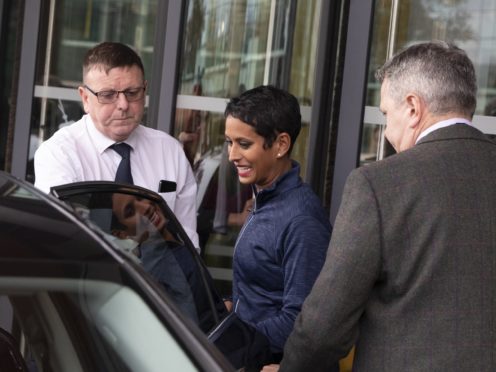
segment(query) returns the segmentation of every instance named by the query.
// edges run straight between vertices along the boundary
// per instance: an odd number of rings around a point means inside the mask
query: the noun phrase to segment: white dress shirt
[[[35,186],[48,193],[51,187],[68,183],[93,180],[104,180],[113,181],[121,158],[119,154],[108,147],[116,142],[105,136],[96,128],[89,115],[84,115],[78,122],[62,128],[55,133],[51,138],[41,144],[35,154]],[[131,156],[131,170],[134,184],[158,192],[159,181],[164,180],[176,182],[176,192],[160,193],[182,225],[195,246],[200,247],[196,230],[196,196],[197,186],[191,167],[179,142],[167,133],[139,125],[125,142],[132,147]]]
[[[451,118],[437,123],[429,127],[422,132],[421,133],[417,138],[415,143],[417,143],[424,137],[430,133],[438,129],[461,123],[469,125],[472,123],[468,120],[463,118]]]

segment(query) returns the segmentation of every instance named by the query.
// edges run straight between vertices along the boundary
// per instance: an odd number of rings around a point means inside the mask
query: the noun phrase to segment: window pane
[[[142,58],[145,68],[146,78],[150,80],[154,32],[157,9],[157,0],[111,0],[101,1],[83,0],[57,1],[54,7],[55,1],[43,0],[40,30],[41,40],[36,62],[34,102],[32,112],[30,153],[26,179],[34,181],[33,160],[32,155],[40,143],[50,137],[61,126],[79,120],[83,112],[77,88],[81,84],[83,58],[88,49],[103,41],[117,41],[132,46]]]
[[[408,2],[398,2],[398,8],[393,8],[391,0],[376,1],[373,37],[370,62],[370,69],[367,93],[367,104],[364,122],[364,131],[361,162],[370,161],[370,154],[376,153],[382,137],[383,118],[378,113],[380,94],[379,85],[374,78],[374,71],[385,62],[388,56],[388,47],[393,53],[415,43],[433,40],[444,40],[455,44],[466,51],[468,55],[474,63],[478,80],[478,101],[474,121],[474,125],[488,134],[496,134],[495,126],[496,122],[492,119],[484,116],[496,116],[496,52],[494,48],[496,40],[496,3],[482,0],[446,0],[442,1],[432,0],[415,0]],[[389,23],[396,24],[396,37],[393,41],[392,35],[389,31]],[[385,155],[392,153],[392,149],[385,144]],[[375,140],[371,139],[376,133],[380,133]]]
[[[225,279],[228,290],[230,290],[232,248],[242,221],[237,218],[229,218],[242,211],[246,200],[251,197],[250,187],[240,185],[236,174],[227,162],[224,146],[224,120],[223,116],[226,100],[256,86],[271,84],[287,90],[297,97],[302,109],[303,127],[292,153],[293,158],[301,164],[304,178],[312,100],[321,1],[317,0],[302,1],[290,0],[248,0],[232,1],[210,0],[189,0],[187,9],[180,72],[175,128],[175,134],[183,144],[187,155],[195,171],[199,185],[198,205],[199,211],[198,227],[203,245],[207,252],[207,260],[215,277]]]
[[[261,84],[272,84],[288,89],[299,98],[302,103],[309,105],[313,88],[313,74],[315,50],[320,2],[315,0],[304,2],[297,2],[293,0],[276,1],[272,0],[215,1],[191,0],[188,7],[181,67],[181,80],[178,93],[221,97],[230,97]],[[200,94],[197,87],[199,83],[202,88]]]
[[[79,191],[71,188],[66,196],[64,188],[57,190],[59,197],[70,205],[104,232],[105,237],[131,259],[143,267],[167,295],[189,319],[205,332],[209,331],[217,324],[219,315],[224,315],[224,305],[217,293],[204,278],[202,272],[204,268],[195,258],[197,252],[175,219],[171,211],[162,200],[147,198],[143,193],[120,192],[113,190],[106,190],[102,187],[96,188],[81,187]],[[216,308],[210,301],[215,301]]]
[[[13,113],[15,112],[17,101],[16,96],[17,90],[13,88],[13,80],[17,78],[18,68],[16,64],[19,52],[16,46],[17,40],[21,37],[22,29],[19,25],[22,25],[22,12],[23,6],[22,2],[15,1],[7,2],[3,1],[0,7],[0,24],[2,27],[0,33],[2,45],[2,52],[0,52],[0,156],[0,170],[11,171],[10,165],[12,161],[13,143],[13,136],[15,121]]]
[[[163,371],[165,366],[171,370],[192,371],[197,370],[182,347],[168,330],[163,322],[137,293],[130,288],[119,284],[86,278],[76,279],[63,278],[27,277],[0,277],[0,299],[10,304],[13,311],[12,343],[19,346],[18,352],[14,349],[5,355],[17,353],[19,362],[24,360],[30,371],[94,371],[98,370],[113,371]]]

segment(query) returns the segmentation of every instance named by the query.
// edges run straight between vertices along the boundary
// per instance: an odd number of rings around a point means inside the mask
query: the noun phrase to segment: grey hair
[[[430,112],[437,115],[442,115],[448,113],[459,113],[469,117],[473,116],[476,106],[477,85],[475,71],[473,64],[464,51],[452,44],[441,41],[435,41],[413,45],[398,53],[377,70],[375,76],[381,84],[387,79],[389,89],[389,93],[395,102],[400,102],[408,92],[413,92],[419,95],[425,101]]]

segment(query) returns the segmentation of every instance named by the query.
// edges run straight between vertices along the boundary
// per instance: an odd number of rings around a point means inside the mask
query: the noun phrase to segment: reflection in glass
[[[80,194],[64,197],[83,217],[89,220],[105,233],[106,238],[134,261],[141,265],[157,282],[180,309],[183,314],[187,316],[205,332],[209,331],[218,321],[217,310],[222,315],[224,310],[223,304],[215,291],[209,282],[205,282],[202,272],[203,268],[195,258],[197,252],[182,230],[169,210],[164,209],[162,205],[153,200],[138,195],[116,192],[82,192]],[[221,305],[213,309],[214,304],[211,300],[211,296],[217,300],[216,305]]]
[[[0,278],[0,301],[11,306],[13,313],[12,338],[15,337],[8,351],[2,346],[2,371],[99,371],[103,369],[110,372],[125,371],[160,371],[166,366],[176,370],[196,370],[187,355],[162,322],[139,294],[123,284],[89,277],[77,279],[65,277],[75,266],[61,265],[59,269],[62,275],[48,278],[29,275]],[[11,366],[7,362],[14,352],[18,353],[19,360]],[[26,369],[21,368],[25,364]]]
[[[298,98],[301,106],[312,106],[315,61],[321,2],[317,0],[302,1],[290,0],[246,0],[232,1],[210,0],[188,0],[180,69],[178,95],[188,98],[188,104],[176,110],[175,123],[175,135],[180,140],[195,171],[199,186],[198,201],[198,225],[202,251],[208,253],[206,259],[210,266],[221,267],[212,271],[215,277],[225,280],[225,292],[230,292],[230,273],[232,248],[240,227],[239,218],[228,218],[242,212],[247,200],[251,198],[250,187],[240,185],[232,166],[222,164],[224,153],[224,121],[222,109],[212,110],[209,99],[224,99],[238,95],[246,90],[264,84],[271,84],[286,89]],[[305,122],[292,154],[302,166],[303,177],[307,154],[308,122]]]
[[[496,30],[494,26],[496,19],[496,3],[482,0],[414,0],[407,2],[398,2],[398,9],[392,8],[392,0],[382,0],[376,2],[373,34],[368,79],[366,106],[379,106],[380,88],[374,78],[374,73],[377,68],[382,65],[389,55],[415,43],[433,40],[445,40],[453,43],[465,50],[474,63],[478,80],[478,103],[475,115],[491,115],[492,107],[496,106],[496,50],[494,46],[496,42]],[[361,158],[362,162],[369,160],[369,154],[377,153],[381,135],[376,142],[370,139],[382,126],[378,123],[372,123],[365,118]],[[389,29],[389,23],[394,19],[397,25],[395,40],[391,40],[392,35]],[[386,156],[394,152],[388,147],[386,142],[385,150],[381,151]],[[388,53],[388,48],[391,44],[394,48]]]
[[[26,179],[34,184],[34,154],[43,139],[47,139],[53,135],[58,129],[71,124],[80,119],[84,113],[84,111],[81,103],[75,101],[59,99],[35,98],[33,102],[30,141],[27,169],[27,174]],[[52,83],[54,87],[59,85]]]
[[[109,0],[103,1],[81,0],[64,1],[42,0],[42,12],[40,30],[40,46],[37,52],[35,76],[35,97],[33,104],[30,137],[30,153],[26,179],[34,182],[34,172],[32,164],[32,155],[41,142],[51,137],[56,130],[81,118],[83,111],[76,88],[82,83],[82,64],[84,56],[88,49],[103,41],[118,41],[132,46],[142,58],[148,80],[151,69],[155,22],[157,11],[157,0]]]
[[[150,200],[142,199],[132,195],[124,194],[115,194],[111,196],[112,202],[112,212],[110,230],[111,234],[117,238],[116,243],[128,249],[136,256],[143,266],[165,289],[184,313],[197,324],[199,323],[197,311],[189,283],[183,270],[190,271],[194,266],[194,262],[188,262],[182,253],[188,253],[179,237],[168,228],[169,221],[157,205],[153,204]]]
[[[314,0],[303,2],[292,0],[271,1],[249,0],[233,1],[199,0],[189,0],[181,65],[181,79],[179,89],[179,94],[195,95],[195,86],[200,85],[204,95],[214,97],[228,98],[239,94],[246,90],[262,84],[273,84],[289,90],[304,104],[310,105],[313,87],[313,62],[315,58],[317,37],[315,31],[318,27],[320,1]]]

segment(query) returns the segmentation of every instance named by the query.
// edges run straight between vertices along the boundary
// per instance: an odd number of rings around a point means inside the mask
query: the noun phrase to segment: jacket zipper
[[[255,196],[254,206],[251,214],[250,215],[249,219],[246,224],[244,224],[236,241],[233,252],[233,257],[234,257],[238,243],[242,237],[246,228],[251,222],[254,216],[254,214],[256,210],[257,203],[257,199]],[[239,303],[239,298],[238,298],[234,306],[233,312],[236,314]]]

